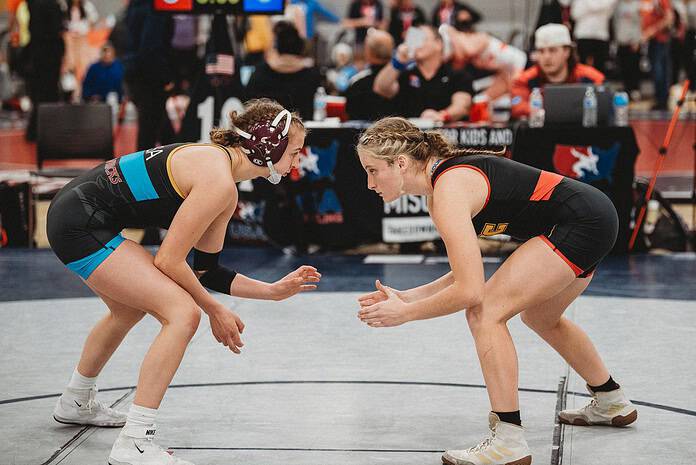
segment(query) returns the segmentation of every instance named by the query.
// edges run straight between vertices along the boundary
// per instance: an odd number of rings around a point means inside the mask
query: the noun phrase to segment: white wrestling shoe
[[[65,424],[84,425],[90,425],[102,427],[121,427],[125,425],[127,413],[110,408],[95,399],[97,391],[96,387],[89,390],[89,395],[85,401],[84,390],[80,390],[67,388],[63,395],[59,398],[53,412],[53,417],[57,422]]]
[[[636,409],[620,388],[609,392],[593,392],[589,386],[586,387],[593,397],[588,405],[578,409],[570,409],[561,411],[558,415],[561,422],[566,424],[582,426],[600,425],[621,427],[631,424],[637,420],[638,414]]]
[[[501,422],[496,413],[490,412],[489,419],[490,436],[476,446],[465,450],[447,450],[442,457],[443,464],[448,465],[530,465],[532,461],[531,452],[524,437],[524,428],[511,423]]]
[[[108,459],[108,465],[193,465],[192,463],[175,457],[168,451],[153,442],[156,430],[156,425],[149,427],[144,427],[130,426],[123,429],[116,440],[113,446]]]

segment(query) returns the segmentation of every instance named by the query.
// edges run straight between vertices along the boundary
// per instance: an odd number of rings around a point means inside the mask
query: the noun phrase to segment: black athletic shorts
[[[570,266],[578,277],[586,277],[590,276],[598,264],[612,249],[616,240],[618,231],[618,217],[614,206],[610,199],[601,191],[587,184],[565,177],[555,188],[549,200],[556,202],[556,206],[560,221],[546,234],[538,236],[543,240]]]

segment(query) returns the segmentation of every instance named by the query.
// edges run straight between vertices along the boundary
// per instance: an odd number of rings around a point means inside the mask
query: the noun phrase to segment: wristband
[[[231,293],[231,284],[237,274],[234,270],[231,270],[222,266],[219,266],[215,268],[207,271],[199,278],[200,284],[211,290],[230,295]]]
[[[405,63],[400,62],[396,57],[396,52],[392,55],[391,64],[397,71],[402,71],[412,69],[415,65],[415,61],[409,61]]]

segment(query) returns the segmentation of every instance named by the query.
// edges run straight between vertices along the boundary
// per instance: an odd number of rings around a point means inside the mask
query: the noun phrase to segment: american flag
[[[226,75],[230,76],[234,74],[234,56],[225,54],[208,54],[206,60],[205,71],[207,75],[211,75],[215,74],[220,75]]]

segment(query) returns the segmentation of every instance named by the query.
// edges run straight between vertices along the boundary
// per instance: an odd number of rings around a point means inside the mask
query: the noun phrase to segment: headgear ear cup
[[[283,109],[270,121],[266,120],[252,125],[245,131],[238,128],[233,129],[242,137],[241,147],[252,163],[261,166],[267,165],[270,171],[270,175],[267,179],[273,184],[277,184],[281,181],[282,176],[276,172],[273,164],[278,162],[282,157],[288,144],[288,135],[292,120],[292,116],[288,110]]]

